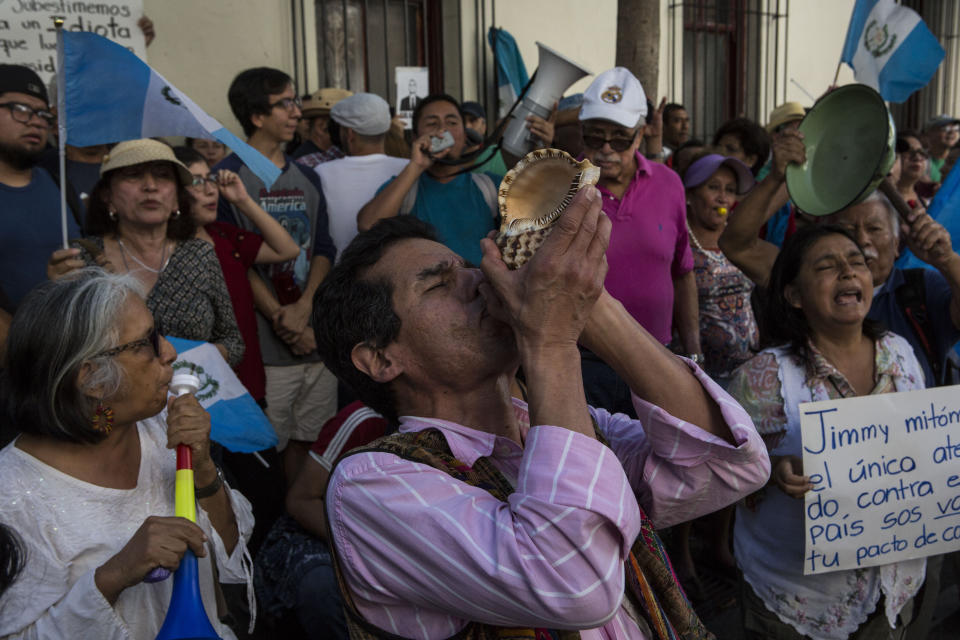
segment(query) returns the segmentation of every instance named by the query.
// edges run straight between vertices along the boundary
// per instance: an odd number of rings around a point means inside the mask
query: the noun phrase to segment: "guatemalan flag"
[[[178,135],[197,138],[216,139],[228,146],[270,188],[282,171],[263,155],[230,132],[126,48],[94,33],[59,30],[62,51],[58,51],[58,80],[61,90],[57,93],[65,101],[59,113],[66,113],[67,143],[76,146],[87,146],[150,137]]]
[[[165,337],[177,350],[177,358],[173,365],[174,372],[193,372],[200,380],[200,387],[195,395],[211,418],[211,439],[234,452],[251,453],[276,446],[278,442],[276,434],[271,424],[259,406],[240,381],[214,345],[207,343],[172,337]]]
[[[945,56],[945,51],[917,13],[890,0],[856,0],[841,59],[853,68],[856,81],[877,89],[885,100],[898,103],[904,102],[913,92],[925,86],[930,80]]]

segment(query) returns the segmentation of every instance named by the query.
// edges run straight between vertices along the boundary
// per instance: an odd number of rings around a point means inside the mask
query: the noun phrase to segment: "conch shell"
[[[503,178],[498,194],[501,227],[495,239],[505,262],[512,269],[517,269],[530,259],[549,234],[555,222],[579,190],[588,185],[596,184],[600,176],[600,169],[587,160],[579,162],[562,150],[549,148],[532,151],[519,161]]]

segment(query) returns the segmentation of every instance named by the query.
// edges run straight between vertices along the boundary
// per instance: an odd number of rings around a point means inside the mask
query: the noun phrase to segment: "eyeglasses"
[[[216,188],[218,187],[218,181],[216,177],[212,175],[203,176],[197,175],[193,175],[192,181],[189,186],[200,189],[205,187],[208,184]]]
[[[152,347],[155,357],[160,358],[160,337],[163,331],[156,323],[146,337],[97,353],[94,357],[112,357],[129,350],[135,350],[148,345]]]
[[[41,118],[47,126],[51,126],[56,120],[56,116],[51,112],[45,109],[35,109],[23,103],[11,102],[6,103],[0,103],[0,106],[9,110],[13,119],[18,122],[28,124],[35,115]]]
[[[293,98],[283,98],[275,102],[268,105],[271,110],[279,106],[288,111],[292,111],[295,106],[298,110],[302,108],[302,101],[300,97],[295,97]]]
[[[942,128],[943,131],[950,132],[960,132],[960,125],[954,124],[952,125],[944,125]]]
[[[927,150],[920,148],[913,148],[909,149],[905,149],[902,153],[909,158],[913,157],[923,159],[929,158],[929,153]]]
[[[597,150],[602,149],[605,144],[609,144],[612,150],[616,152],[622,152],[631,147],[637,135],[629,138],[623,137],[606,138],[598,135],[583,134],[582,138],[583,142],[586,147]]]

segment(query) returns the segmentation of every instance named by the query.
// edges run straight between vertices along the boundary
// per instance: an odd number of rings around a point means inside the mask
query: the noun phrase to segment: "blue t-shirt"
[[[0,183],[0,287],[6,294],[14,309],[33,287],[46,280],[46,266],[53,251],[62,248],[62,241],[59,188],[47,171],[35,166],[30,184],[24,187],[11,187]],[[67,222],[68,239],[79,237],[81,232],[68,205]]]
[[[460,174],[448,183],[441,183],[424,172],[418,180],[416,199],[413,208],[409,214],[429,223],[435,228],[442,243],[469,262],[479,266],[481,259],[480,241],[494,228],[495,212],[487,202],[471,174]],[[496,175],[486,173],[496,187],[500,182]],[[378,193],[395,178],[391,178],[378,189]]]
[[[925,350],[909,319],[896,299],[896,289],[906,283],[902,269],[894,268],[880,292],[875,293],[868,317],[881,323],[893,332],[902,336],[910,343],[923,370],[927,387],[936,386],[937,382]],[[940,273],[925,268],[924,275],[926,311],[933,336],[929,336],[932,350],[943,366],[948,353],[960,338],[960,331],[953,324],[950,313],[951,291],[949,285]]]

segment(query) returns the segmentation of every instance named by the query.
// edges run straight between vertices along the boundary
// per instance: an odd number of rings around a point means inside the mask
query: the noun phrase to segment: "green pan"
[[[799,126],[799,131],[803,133],[807,159],[802,165],[790,164],[786,170],[786,182],[791,200],[803,211],[816,216],[829,215],[861,201],[874,191],[890,170],[895,160],[895,126],[882,97],[870,87],[858,83],[840,87],[823,96],[806,115]]]

